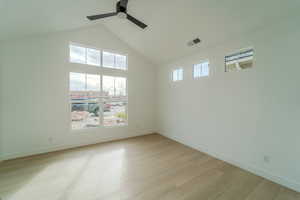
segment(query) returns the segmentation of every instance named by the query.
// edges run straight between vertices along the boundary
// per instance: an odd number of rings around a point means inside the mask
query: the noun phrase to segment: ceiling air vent
[[[202,41],[198,38],[197,38],[193,40],[188,42],[187,45],[190,47],[200,43]]]

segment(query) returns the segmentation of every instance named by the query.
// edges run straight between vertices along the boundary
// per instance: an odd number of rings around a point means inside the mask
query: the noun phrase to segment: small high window
[[[180,68],[173,70],[172,77],[172,78],[174,82],[183,80],[183,69],[181,68]]]
[[[207,61],[205,62],[204,62],[194,65],[194,69],[193,74],[194,78],[204,77],[209,76],[209,71],[210,73],[209,66],[209,62]]]
[[[253,67],[254,51],[253,49],[249,49],[247,50],[241,51],[237,53],[226,56],[225,57],[225,72],[229,72],[242,70],[246,69],[251,68]]]

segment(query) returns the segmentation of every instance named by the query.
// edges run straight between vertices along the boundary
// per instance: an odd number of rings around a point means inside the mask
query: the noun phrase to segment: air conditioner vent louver
[[[193,40],[188,42],[187,45],[190,47],[195,45],[201,43],[201,40],[198,38],[197,38],[193,39]]]

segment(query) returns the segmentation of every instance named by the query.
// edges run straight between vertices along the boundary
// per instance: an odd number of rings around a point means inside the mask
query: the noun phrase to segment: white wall
[[[158,132],[185,144],[227,161],[291,188],[300,191],[300,149],[299,145],[300,137],[299,131],[300,117],[300,92],[299,88],[300,64],[299,60],[300,56],[300,38],[299,17],[277,23],[235,39],[213,48],[205,49],[199,49],[199,53],[176,61],[161,67],[158,71],[158,83],[157,116]],[[224,73],[224,56],[237,50],[251,46],[255,49],[255,61],[254,68],[246,71],[228,73]],[[192,65],[204,59],[210,59],[212,73],[210,77],[197,80],[192,79]],[[181,65],[184,69],[184,82],[171,83],[171,69]],[[264,162],[263,156],[270,157],[270,162]]]
[[[96,26],[72,31],[38,36],[5,42],[0,45],[2,53],[1,54],[1,108],[2,122],[0,135],[1,143],[1,149],[0,159],[5,159],[61,149],[80,145],[96,143],[103,141],[139,135],[151,133],[154,131],[154,107],[153,103],[154,89],[153,82],[155,73],[154,67],[103,27]],[[122,127],[91,129],[83,131],[70,131],[70,114],[68,84],[70,71],[82,71],[82,69],[93,71],[91,67],[68,63],[69,55],[69,43],[70,41],[127,54],[129,58],[128,85],[129,95],[129,127]]]
[[[1,157],[2,147],[3,146],[2,143],[3,141],[2,136],[3,130],[2,119],[3,111],[2,113],[3,108],[2,104],[3,100],[3,94],[2,90],[3,86],[3,80],[2,76],[3,78],[2,64],[1,59],[2,61],[2,52],[0,47],[0,155]]]

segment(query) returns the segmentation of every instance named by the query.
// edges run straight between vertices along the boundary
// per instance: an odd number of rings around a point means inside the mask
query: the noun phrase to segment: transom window
[[[194,65],[194,69],[193,74],[194,78],[204,77],[209,76],[209,63],[210,62],[207,61]]]
[[[76,45],[71,44],[70,47],[70,62],[75,63],[91,65],[96,66],[101,66],[101,54],[100,50],[89,48],[84,47]]]
[[[84,47],[83,45],[71,44],[70,45],[70,62],[73,63],[84,64],[101,67],[122,70],[127,70],[128,66],[127,65],[127,56],[119,54],[113,53],[107,51],[103,51],[93,48]]]
[[[123,55],[111,53],[109,52],[103,51],[102,56],[103,63],[103,67],[116,69],[127,70],[127,57]]]
[[[181,68],[180,68],[173,70],[172,77],[172,78],[174,82],[183,80],[183,69]]]

